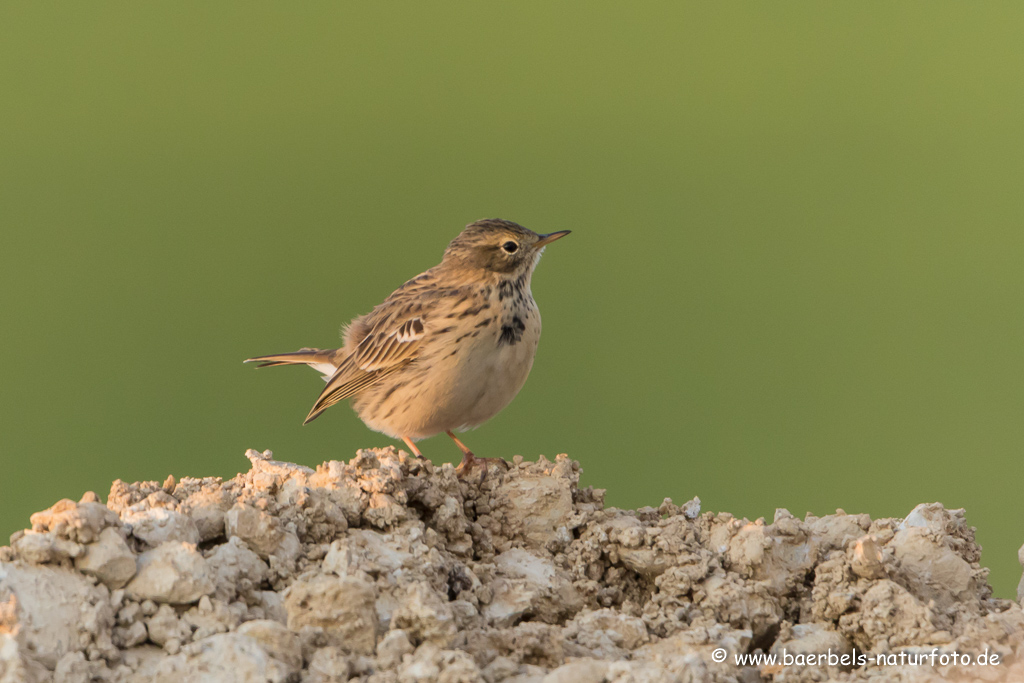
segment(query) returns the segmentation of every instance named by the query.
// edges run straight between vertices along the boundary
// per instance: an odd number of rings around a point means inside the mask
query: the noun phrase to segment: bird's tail
[[[325,350],[309,348],[303,348],[296,352],[249,358],[243,362],[260,362],[259,368],[283,365],[307,364],[322,373],[328,375],[333,374],[335,367],[334,363],[335,349]]]

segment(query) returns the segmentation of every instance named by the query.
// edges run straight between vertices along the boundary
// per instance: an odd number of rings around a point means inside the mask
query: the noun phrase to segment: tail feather
[[[336,350],[326,350],[305,348],[295,352],[256,357],[245,359],[245,363],[254,362],[261,363],[256,367],[260,368],[284,365],[306,364],[314,367],[328,365],[333,367],[333,357]]]

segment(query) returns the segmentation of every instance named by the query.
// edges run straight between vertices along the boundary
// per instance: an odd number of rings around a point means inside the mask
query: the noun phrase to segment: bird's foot
[[[480,477],[478,483],[482,483],[486,478],[488,473],[492,466],[498,467],[503,471],[507,471],[510,467],[508,462],[501,458],[478,458],[472,452],[466,451],[462,461],[456,468],[456,474],[461,479],[467,479],[472,475],[474,471],[480,470]]]

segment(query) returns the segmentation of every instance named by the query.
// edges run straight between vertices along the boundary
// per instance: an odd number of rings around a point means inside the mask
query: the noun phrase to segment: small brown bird
[[[568,234],[568,230],[541,235],[508,220],[486,219],[470,224],[447,246],[441,263],[405,283],[369,313],[353,320],[343,332],[344,346],[329,350],[306,348],[297,352],[251,358],[244,362],[261,362],[260,367],[305,363],[322,374],[327,384],[306,418],[306,424],[337,402],[351,398],[354,410],[369,428],[404,441],[418,458],[422,456],[414,442],[445,431],[463,452],[460,475],[483,463],[453,433],[477,427],[496,415],[517,395],[531,370],[541,331],[540,314],[531,292],[531,276],[546,245]]]

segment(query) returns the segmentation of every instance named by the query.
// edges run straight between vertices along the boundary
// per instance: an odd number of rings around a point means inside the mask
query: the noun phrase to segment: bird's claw
[[[468,478],[474,470],[481,469],[480,478],[478,484],[482,483],[486,478],[492,464],[499,467],[506,472],[510,467],[508,462],[501,458],[480,458],[476,457],[471,453],[466,453],[462,461],[456,468],[457,477],[464,480]]]

